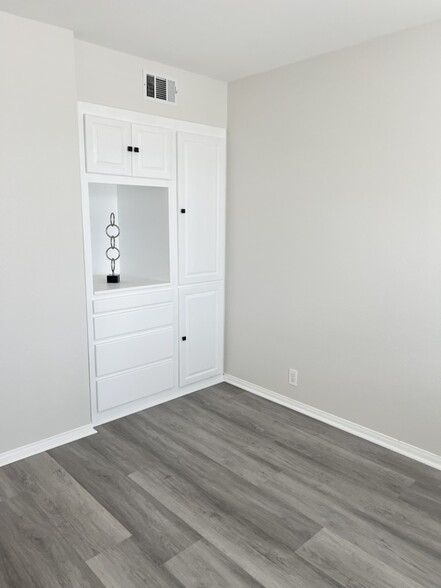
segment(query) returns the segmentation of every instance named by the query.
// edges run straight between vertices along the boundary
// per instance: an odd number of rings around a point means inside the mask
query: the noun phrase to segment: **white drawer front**
[[[173,388],[173,361],[171,360],[162,363],[153,365],[136,371],[104,379],[97,382],[97,392],[98,410],[100,412],[162,392]]]
[[[94,313],[98,313],[121,310],[146,306],[157,304],[168,303],[172,302],[173,298],[172,290],[165,290],[156,292],[135,294],[108,298],[99,299],[93,301],[93,307]]]
[[[132,311],[100,316],[94,318],[94,325],[95,339],[99,340],[105,338],[138,332],[145,330],[173,325],[173,307],[170,303],[162,306],[154,306]]]
[[[98,377],[124,370],[138,367],[170,358],[173,356],[173,330],[171,327],[160,331],[155,331],[138,336],[134,336],[126,339],[105,343],[96,344],[96,374]]]

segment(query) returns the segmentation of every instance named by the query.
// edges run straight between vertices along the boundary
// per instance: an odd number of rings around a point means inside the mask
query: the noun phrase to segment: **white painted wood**
[[[132,140],[133,146],[139,148],[139,153],[133,152],[133,175],[139,177],[170,179],[172,176],[172,155],[174,134],[173,130],[164,127],[132,124]]]
[[[223,309],[224,287],[223,283],[218,282],[180,288],[179,294],[180,352],[180,385],[184,386],[222,373],[223,355]]]
[[[126,295],[115,297],[98,299],[93,301],[93,307],[94,313],[100,313],[127,309],[166,303],[171,303],[173,300],[173,291],[170,289],[166,290],[153,292],[145,292],[137,294]]]
[[[149,125],[172,129],[178,132],[179,131],[226,138],[226,130],[225,128],[197,123],[155,115],[146,114],[113,107],[104,106],[96,104],[81,101],[78,103],[80,113],[127,121],[134,124]]]
[[[84,172],[84,176],[85,182],[96,183],[102,183],[110,185],[114,184],[125,185],[155,187],[162,187],[169,188],[171,184],[171,181],[166,179],[144,178],[129,176],[125,176],[116,174],[112,175],[108,174],[98,174]]]
[[[134,412],[136,407],[144,408],[146,401],[141,398],[128,405],[124,404],[121,410],[117,407],[105,413],[105,419],[98,409],[98,399],[96,389],[96,368],[94,324],[93,316],[94,312],[93,304],[97,303],[97,312],[101,313],[105,312],[112,313],[119,310],[140,309],[147,305],[156,305],[167,302],[172,306],[171,312],[167,309],[167,319],[159,322],[167,323],[171,322],[174,326],[174,333],[178,332],[177,287],[177,250],[176,189],[175,182],[165,180],[137,179],[135,184],[132,177],[123,178],[101,174],[96,175],[84,173],[82,177],[83,195],[83,212],[85,232],[85,252],[87,273],[86,277],[89,336],[89,355],[92,423],[96,423],[110,420],[109,415],[115,413],[115,419],[121,414]],[[150,188],[166,188],[168,196],[169,260],[169,273],[168,288],[164,291],[164,283],[159,280],[125,276],[123,283],[115,286],[104,284],[105,276],[93,276],[91,255],[90,230],[89,179],[95,183],[121,186],[121,180],[132,186],[144,186]],[[173,339],[173,386],[171,390],[178,391],[178,343],[176,335]],[[131,326],[136,330],[160,324],[156,321],[147,325],[140,323]],[[126,337],[131,334],[121,333]],[[84,148],[81,155],[84,159]],[[114,336],[113,331],[107,334]],[[80,140],[84,141],[84,133]]]
[[[117,406],[138,400],[173,388],[174,382],[173,372],[174,368],[173,361],[169,360],[134,371],[97,381],[97,387],[98,409],[101,412]]]
[[[224,129],[89,104],[79,103],[81,173],[82,179],[85,256],[89,343],[92,423],[103,423],[222,381],[223,341],[223,285],[220,285],[222,302],[215,330],[219,339],[217,369],[204,369],[180,385],[178,364],[179,344],[178,330],[179,320],[178,287],[178,243],[177,166],[176,133],[182,132],[202,141],[205,148],[214,139],[221,147],[221,196],[224,200],[224,150],[226,133]],[[124,271],[122,262],[121,269],[125,282],[114,286],[106,284],[103,268],[97,273],[93,271],[92,255],[90,205],[90,186],[103,184],[103,191],[112,195],[115,190],[118,198],[118,217],[125,215],[118,197],[129,199],[133,190],[141,197],[145,190],[141,187],[154,188],[160,198],[158,189],[162,189],[168,200],[169,280],[164,282],[162,268],[167,268],[163,258],[156,276],[143,264],[144,275],[135,275],[134,268]],[[132,175],[135,152],[127,152],[131,165],[130,169],[91,171],[86,164],[86,144],[89,138],[84,133],[85,115],[97,119],[98,123],[116,121],[133,131],[139,128],[160,130],[159,134],[171,140],[170,162],[160,152],[155,152],[156,162],[147,162],[151,169],[143,176]],[[173,333],[171,359],[163,359],[164,345],[156,344],[146,353],[151,335],[164,330]],[[152,376],[152,386],[148,385],[147,369],[165,364],[163,380]],[[221,240],[219,267],[223,279],[223,202],[218,220],[221,226],[220,236]],[[142,250],[148,253],[156,250],[154,245],[134,250],[143,259]],[[150,235],[164,225],[162,213],[161,221],[148,228]],[[198,361],[207,365],[206,347],[201,344],[202,354]],[[149,136],[141,138],[147,142],[147,151],[158,138]],[[206,276],[202,273],[194,278],[205,282]],[[144,203],[140,202],[133,207],[139,212],[139,204],[144,211]],[[126,252],[128,243],[121,239],[121,246]],[[127,144],[135,146],[134,133]],[[164,172],[165,177],[152,177],[161,175],[168,165],[170,172]],[[193,366],[197,358],[193,354]],[[167,378],[166,389],[162,388]],[[137,230],[135,235],[143,234]]]
[[[87,172],[111,174],[131,175],[132,171],[132,155],[127,149],[132,140],[132,131],[130,123],[122,120],[105,118],[97,116],[85,115],[85,130],[86,166]]]
[[[121,294],[139,291],[143,291],[147,289],[158,288],[163,288],[170,285],[170,281],[149,278],[145,276],[144,277],[127,275],[126,272],[120,283],[107,283],[106,274],[94,275],[93,278],[93,292],[95,296],[106,296],[114,294]]]
[[[92,304],[93,294],[93,273],[92,250],[90,209],[89,194],[89,184],[87,180],[87,176],[94,177],[94,174],[87,174],[86,157],[86,140],[85,117],[87,112],[79,106],[78,111],[79,146],[81,188],[83,231],[86,297],[87,321],[89,373],[90,406],[92,423],[95,423],[95,417],[97,413],[97,405],[95,385],[95,368],[93,314],[93,308]]]
[[[173,304],[166,304],[122,312],[118,313],[102,315],[94,318],[94,324],[95,340],[119,336],[171,325],[173,324]]]
[[[95,425],[103,424],[152,407],[181,397],[199,390],[207,388],[218,384],[224,381],[223,374],[215,377],[180,388],[175,385],[173,388],[156,394],[152,396],[144,397],[138,400],[133,401],[127,404],[116,406],[103,412],[98,412],[95,416]]]
[[[229,374],[225,374],[224,381],[249,392],[323,422],[395,452],[437,469],[441,471],[441,456],[427,451],[358,424],[339,417],[275,392]]]
[[[177,148],[178,165],[177,170],[178,183],[179,233],[179,276],[180,284],[188,284],[222,280],[224,272],[225,157],[225,142],[222,138],[186,133],[178,133]]]
[[[96,433],[97,432],[92,425],[85,425],[50,437],[0,454],[0,467],[2,467],[15,462],[52,449]]]
[[[173,355],[174,332],[172,326],[165,329],[154,331],[138,336],[130,337],[116,341],[97,344],[95,349],[96,365],[96,373],[97,377],[103,376],[120,371],[132,369],[167,359],[171,359]]]

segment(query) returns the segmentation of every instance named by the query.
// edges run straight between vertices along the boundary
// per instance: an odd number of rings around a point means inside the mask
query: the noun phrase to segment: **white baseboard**
[[[0,467],[23,459],[54,448],[88,436],[96,432],[92,425],[90,424],[41,440],[0,454]]]
[[[208,386],[224,381],[249,392],[306,415],[398,453],[441,471],[441,456],[427,451],[368,428],[313,407],[231,375],[225,374],[223,378],[216,378],[211,381],[189,387],[179,393],[173,394],[171,398],[161,399],[162,402],[176,398]],[[90,424],[5,452],[0,455],[0,467],[77,440],[96,433],[96,429]],[[154,402],[150,406],[158,403]]]
[[[441,456],[427,451],[353,422],[349,421],[267,389],[254,384],[231,375],[225,374],[224,381],[252,393],[296,411],[328,424],[412,459],[439,470],[441,470]]]

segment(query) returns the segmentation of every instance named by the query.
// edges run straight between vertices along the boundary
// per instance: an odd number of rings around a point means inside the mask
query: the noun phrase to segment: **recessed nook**
[[[90,236],[93,272],[93,289],[95,294],[170,283],[169,202],[169,188],[119,184],[89,183],[90,231]],[[120,228],[120,234],[116,242],[122,256],[116,261],[116,272],[122,276],[119,283],[107,283],[106,277],[110,272],[110,263],[106,256],[106,251],[109,246],[109,239],[105,230],[112,212],[115,214],[116,222]]]

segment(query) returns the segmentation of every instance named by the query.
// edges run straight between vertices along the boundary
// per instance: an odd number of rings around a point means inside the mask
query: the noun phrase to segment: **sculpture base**
[[[112,274],[111,275],[107,275],[107,283],[119,283],[120,281],[120,275]]]

